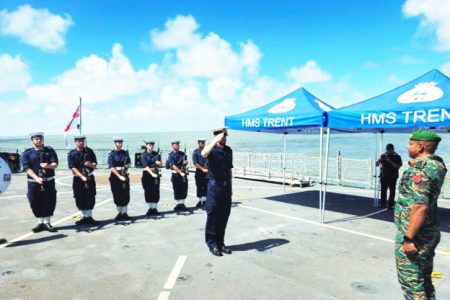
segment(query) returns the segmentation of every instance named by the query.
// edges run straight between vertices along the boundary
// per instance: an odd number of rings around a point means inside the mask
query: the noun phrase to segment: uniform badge
[[[414,160],[409,161],[408,164],[411,165],[416,165],[417,164],[417,160],[414,159]]]
[[[419,175],[414,175],[413,178],[414,182],[417,184],[421,182],[422,180],[421,176]]]

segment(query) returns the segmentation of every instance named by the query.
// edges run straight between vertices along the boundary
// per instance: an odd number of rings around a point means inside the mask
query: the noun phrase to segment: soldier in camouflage
[[[395,253],[398,279],[402,289],[405,299],[435,299],[435,292],[432,282],[431,275],[433,268],[433,260],[436,247],[440,240],[440,232],[437,211],[437,202],[447,170],[442,159],[434,154],[441,139],[438,135],[430,131],[417,131],[411,134],[408,150],[409,155],[412,159],[409,163],[408,169],[404,172],[400,182],[398,200],[395,207],[395,223],[397,227],[397,232],[395,240]]]

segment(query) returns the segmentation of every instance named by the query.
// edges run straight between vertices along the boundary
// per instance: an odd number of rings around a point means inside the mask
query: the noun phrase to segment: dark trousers
[[[172,173],[171,180],[173,188],[174,194],[174,199],[177,200],[183,200],[187,198],[188,185],[188,181],[187,176],[182,177],[180,174],[176,173]]]
[[[384,177],[380,178],[381,188],[381,206],[386,207],[387,191],[389,188],[389,196],[388,207],[393,207],[394,205],[395,194],[396,188],[396,183],[397,179],[395,178],[382,178]]]
[[[130,200],[130,191],[129,178],[125,181],[121,181],[117,176],[111,173],[109,179],[114,202],[116,206],[126,206],[129,204]]]
[[[35,182],[28,182],[28,191],[27,196],[33,213],[36,218],[48,217],[52,216],[55,210],[56,204],[56,196],[57,192],[55,188],[55,180],[53,180],[44,182],[42,186]],[[40,188],[43,187],[43,190]]]
[[[142,175],[142,179],[141,180],[144,191],[145,197],[145,202],[148,203],[158,203],[160,199],[160,189],[159,178],[157,179],[153,178],[147,171],[144,171]]]
[[[207,195],[208,181],[207,174],[203,173],[202,171],[196,170],[195,175],[195,179],[197,190],[196,189],[197,195],[197,197],[202,197]]]
[[[207,213],[207,219],[205,233],[205,241],[209,248],[224,246],[224,236],[231,209],[231,186],[229,181],[225,182],[218,182],[211,178],[208,183],[207,199],[205,205],[205,210]]]
[[[90,210],[94,208],[95,204],[96,188],[96,184],[95,179],[93,175],[87,177],[88,181],[84,182],[79,177],[75,176],[73,178],[73,189],[76,205],[79,210]]]

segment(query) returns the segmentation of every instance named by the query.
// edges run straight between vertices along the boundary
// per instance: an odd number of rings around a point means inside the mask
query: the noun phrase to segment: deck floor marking
[[[172,290],[180,273],[183,266],[188,256],[182,255],[180,256],[179,256],[170,274],[163,288],[164,289],[160,294],[158,298],[158,300],[166,300],[169,298],[170,294],[170,290]]]
[[[374,239],[387,242],[394,244],[394,240],[360,232],[355,231],[327,224],[323,224],[305,219],[298,217],[291,216],[275,212],[265,210],[244,205],[240,205],[237,207],[240,207],[273,215],[290,219],[299,221],[313,225],[329,228],[335,230],[349,233]],[[438,250],[436,248],[435,252],[445,256],[446,251]]]
[[[0,245],[0,249],[1,249],[12,243],[19,241],[20,241],[31,236],[35,234],[36,233],[30,232],[29,232],[12,240],[7,242],[7,243]],[[74,217],[78,216],[82,213],[81,212],[77,212],[70,215],[52,223],[53,225],[57,225],[73,218]],[[109,198],[97,204],[96,203],[95,207],[98,207],[103,205],[111,201],[114,198]]]

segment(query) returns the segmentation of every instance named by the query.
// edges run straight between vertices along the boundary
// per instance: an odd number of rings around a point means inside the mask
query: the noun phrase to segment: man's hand
[[[403,245],[403,252],[404,250],[405,254],[410,255],[414,254],[418,252],[418,250],[413,242],[404,242]]]
[[[126,177],[121,175],[119,175],[119,179],[122,181],[126,181]]]
[[[208,173],[208,169],[207,168],[203,168],[201,169],[203,173]]]
[[[183,172],[178,173],[183,177],[185,176],[185,173]]]
[[[83,175],[80,177],[83,182],[86,182],[87,181],[87,177]]]
[[[35,180],[37,183],[42,185],[43,183],[43,179],[39,177],[38,176]]]
[[[43,169],[46,169],[49,164],[47,163],[40,163],[40,167]]]
[[[149,174],[154,178],[157,178],[159,176],[157,174],[153,173]]]
[[[223,132],[215,136],[214,140],[216,144],[217,143],[220,142],[223,138],[224,137],[224,133]]]

